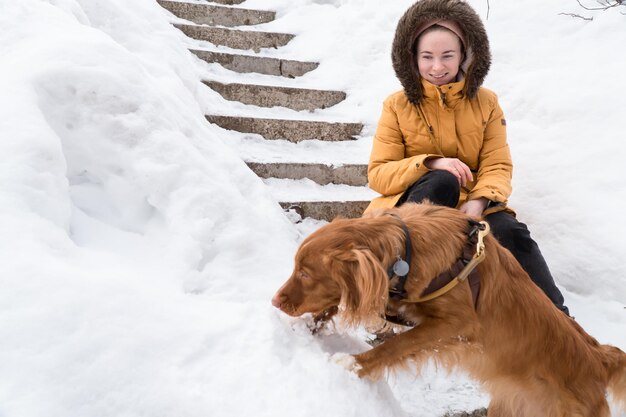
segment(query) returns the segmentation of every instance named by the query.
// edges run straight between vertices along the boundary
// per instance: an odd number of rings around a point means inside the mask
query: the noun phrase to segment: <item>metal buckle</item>
[[[484,242],[484,236],[485,236],[490,232],[490,228],[489,224],[485,221],[481,221],[480,224],[483,228],[479,228],[478,234],[478,238],[475,257],[480,257],[484,256],[484,251],[485,247]]]

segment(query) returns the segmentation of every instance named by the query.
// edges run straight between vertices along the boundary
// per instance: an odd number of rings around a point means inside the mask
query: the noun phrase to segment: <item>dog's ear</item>
[[[329,256],[331,262],[334,277],[341,289],[342,295],[342,302],[346,309],[344,315],[348,320],[355,322],[367,318],[380,315],[384,310],[388,294],[387,274],[380,262],[370,249],[365,247],[355,247],[351,244],[342,250],[333,251]]]

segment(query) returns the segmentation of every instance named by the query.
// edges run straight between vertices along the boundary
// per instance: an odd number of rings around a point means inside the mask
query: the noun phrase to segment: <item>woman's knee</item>
[[[458,203],[460,192],[460,186],[456,177],[452,174],[446,171],[440,170],[435,170],[426,174],[406,190],[404,197],[403,202],[420,202],[427,200],[435,204],[455,207]]]
[[[424,175],[422,178],[425,178],[432,183],[434,187],[440,188],[448,190],[453,190],[459,193],[460,189],[459,181],[456,176],[449,172],[444,170],[434,170]]]

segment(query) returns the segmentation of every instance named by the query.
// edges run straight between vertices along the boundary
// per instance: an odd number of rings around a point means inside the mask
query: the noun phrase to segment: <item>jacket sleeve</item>
[[[477,199],[483,197],[491,201],[502,203],[506,203],[512,191],[511,181],[513,167],[509,148],[506,136],[506,123],[503,112],[498,103],[497,98],[494,93],[492,102],[489,107],[491,109],[484,132],[483,143],[479,155],[479,167],[477,175],[477,182],[468,196],[468,199]]]
[[[437,156],[432,154],[423,154],[405,158],[405,147],[402,133],[399,125],[397,112],[394,105],[394,96],[390,96],[383,104],[383,108],[374,139],[368,167],[368,182],[371,189],[385,196],[395,195],[403,192],[430,170],[424,166],[424,161],[430,157]]]

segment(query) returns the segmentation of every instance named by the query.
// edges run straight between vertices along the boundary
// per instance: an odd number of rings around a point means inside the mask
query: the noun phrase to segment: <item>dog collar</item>
[[[396,285],[392,285],[389,290],[389,297],[398,300],[406,298],[408,295],[404,287],[406,283],[410,269],[411,261],[412,246],[410,237],[410,233],[406,224],[400,217],[394,214],[388,214],[391,216],[399,220],[405,235],[405,259],[402,259],[399,254],[396,261],[388,270],[388,274],[390,282],[397,277],[398,279]]]
[[[484,221],[479,222],[469,219],[468,241],[460,258],[447,270],[431,280],[427,288],[416,298],[410,299],[404,287],[406,283],[410,269],[411,243],[409,231],[405,223],[396,214],[389,214],[399,219],[405,234],[405,253],[406,261],[402,260],[399,255],[397,260],[388,271],[390,282],[397,276],[398,282],[389,288],[389,298],[403,302],[412,303],[419,303],[428,301],[438,297],[452,290],[455,286],[469,278],[474,303],[476,307],[480,284],[480,280],[475,270],[476,266],[485,259],[485,248],[483,239],[490,231],[489,224]],[[405,274],[397,274],[401,271]]]

